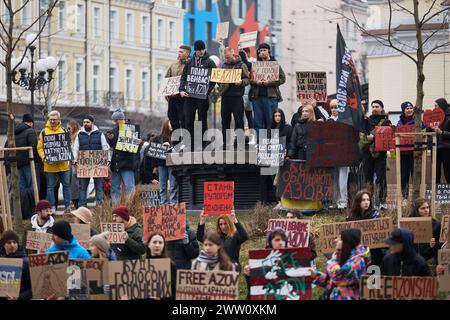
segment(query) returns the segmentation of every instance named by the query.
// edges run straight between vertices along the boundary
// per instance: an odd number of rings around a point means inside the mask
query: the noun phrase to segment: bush
[[[247,224],[247,228],[246,229],[249,235],[250,239],[255,239],[259,237],[265,237],[267,227],[269,219],[276,219],[283,218],[279,212],[279,211],[273,208],[265,206],[258,202],[255,208],[250,214],[251,218]]]

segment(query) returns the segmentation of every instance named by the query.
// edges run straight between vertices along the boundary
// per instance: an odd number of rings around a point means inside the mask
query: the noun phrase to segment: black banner
[[[59,134],[51,134],[49,135],[43,134],[43,145],[44,149],[45,161],[48,164],[52,164],[67,161],[71,161],[74,159],[72,154],[70,136],[68,133],[61,133]]]
[[[190,72],[187,77],[187,85],[186,89],[189,97],[194,98],[205,100],[207,99],[208,92],[209,88],[211,69],[198,67],[191,67]]]
[[[148,151],[147,156],[152,157],[157,159],[166,160],[167,156],[166,153],[168,153],[171,148],[171,146],[169,145],[164,145],[159,143],[151,142]]]

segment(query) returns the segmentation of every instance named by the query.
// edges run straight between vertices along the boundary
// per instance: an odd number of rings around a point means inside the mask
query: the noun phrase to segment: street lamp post
[[[53,78],[53,73],[57,66],[57,62],[55,58],[51,56],[49,56],[44,59],[39,59],[36,63],[34,60],[34,55],[36,48],[34,42],[37,38],[36,34],[29,34],[26,38],[26,43],[27,47],[30,51],[30,60],[26,57],[16,59],[12,59],[12,66],[13,70],[19,70],[20,76],[17,80],[17,71],[12,72],[12,82],[27,90],[29,90],[31,94],[30,101],[30,111],[32,119],[34,120],[34,92],[50,82]]]

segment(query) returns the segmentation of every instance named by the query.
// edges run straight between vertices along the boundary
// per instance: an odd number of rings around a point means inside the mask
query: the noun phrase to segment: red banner
[[[433,129],[441,126],[445,119],[445,114],[443,110],[439,107],[434,108],[436,109],[430,110],[426,110],[423,117],[423,123],[424,123],[426,127],[431,128]]]

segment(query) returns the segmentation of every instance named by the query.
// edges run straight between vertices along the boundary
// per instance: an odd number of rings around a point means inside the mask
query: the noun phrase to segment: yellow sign
[[[224,69],[214,68],[213,67],[210,81],[212,82],[221,83],[237,84],[241,83],[242,79],[242,69]]]

